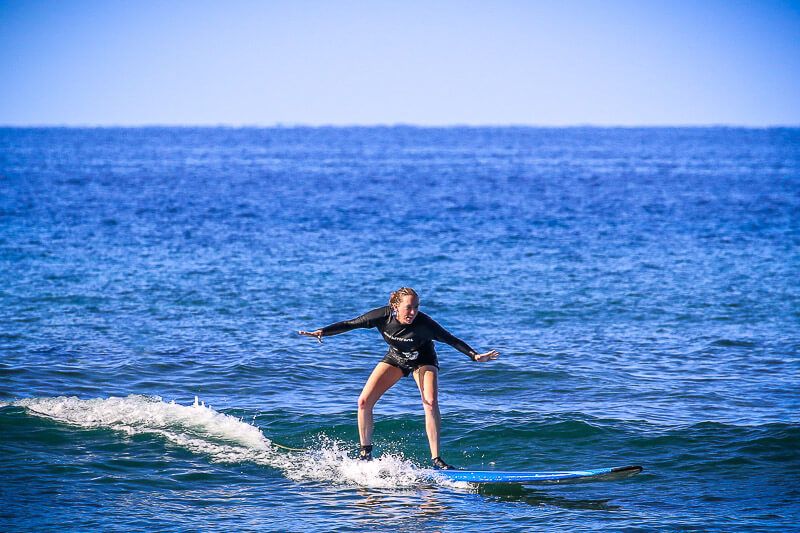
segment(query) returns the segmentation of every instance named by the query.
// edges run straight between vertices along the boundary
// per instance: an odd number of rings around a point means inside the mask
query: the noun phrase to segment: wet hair
[[[409,287],[402,287],[397,290],[391,293],[389,301],[389,305],[394,308],[398,305],[403,297],[408,296],[412,296],[418,300],[419,300],[419,297],[415,290]]]

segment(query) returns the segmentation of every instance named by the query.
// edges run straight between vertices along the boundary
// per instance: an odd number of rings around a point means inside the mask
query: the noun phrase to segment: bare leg
[[[429,365],[418,367],[414,372],[414,378],[420,391],[425,415],[426,431],[429,443],[432,458],[439,457],[440,433],[441,419],[438,401],[438,370],[435,366]]]
[[[395,384],[403,375],[402,371],[398,368],[382,362],[379,362],[366,382],[358,400],[358,420],[360,443],[363,446],[372,444],[373,422],[373,407],[383,394]]]

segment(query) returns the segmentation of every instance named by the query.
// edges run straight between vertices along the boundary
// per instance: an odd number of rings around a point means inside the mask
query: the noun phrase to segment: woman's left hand
[[[500,355],[497,350],[491,350],[491,351],[481,354],[475,356],[474,360],[478,362],[485,362],[497,359]]]

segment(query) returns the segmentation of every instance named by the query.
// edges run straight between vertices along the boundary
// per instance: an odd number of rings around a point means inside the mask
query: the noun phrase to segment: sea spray
[[[324,481],[377,488],[396,488],[417,486],[429,479],[425,471],[419,468],[399,454],[385,454],[370,461],[365,461],[352,457],[344,443],[323,437],[317,446],[292,458],[291,462],[286,462],[285,471],[288,478],[296,480],[305,480]]]

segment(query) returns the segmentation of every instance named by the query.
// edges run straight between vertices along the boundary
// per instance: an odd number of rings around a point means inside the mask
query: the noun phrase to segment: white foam
[[[418,468],[411,462],[399,455],[385,454],[371,461],[363,461],[349,457],[347,451],[340,442],[330,441],[318,448],[310,450],[294,458],[293,464],[287,464],[284,469],[289,479],[322,481],[379,488],[391,488],[410,487],[419,485],[429,479],[425,471]]]
[[[349,458],[344,443],[323,439],[318,446],[303,452],[287,452],[279,450],[258,428],[234,417],[218,412],[196,399],[194,405],[188,406],[163,401],[157,397],[132,395],[127,397],[111,397],[85,400],[73,397],[35,398],[0,404],[0,407],[11,405],[26,408],[30,413],[82,428],[108,428],[130,434],[155,434],[184,449],[207,456],[214,462],[235,463],[250,462],[282,470],[288,478],[298,481],[315,481],[380,488],[404,488],[432,483],[431,472],[417,467],[400,455],[386,454],[370,462]],[[464,485],[442,480],[435,483],[462,489]]]

